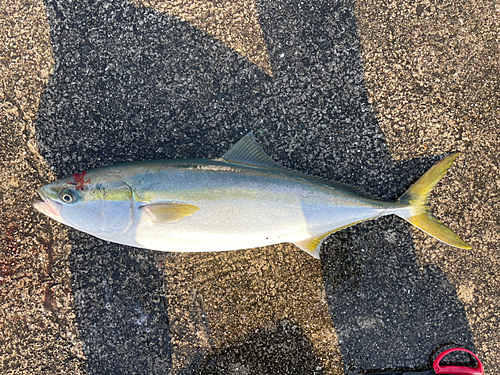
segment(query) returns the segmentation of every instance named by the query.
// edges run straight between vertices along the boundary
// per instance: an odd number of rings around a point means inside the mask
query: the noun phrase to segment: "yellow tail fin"
[[[460,153],[456,152],[447,156],[433,166],[402,195],[399,199],[399,203],[411,207],[414,216],[402,217],[406,220],[423,231],[443,242],[456,247],[470,250],[471,246],[466,243],[455,233],[431,214],[428,202],[430,192],[448,170],[459,154]]]

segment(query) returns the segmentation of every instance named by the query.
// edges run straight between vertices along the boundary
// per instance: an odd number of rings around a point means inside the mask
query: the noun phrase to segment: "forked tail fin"
[[[399,203],[406,206],[410,206],[411,216],[400,216],[423,231],[443,242],[456,247],[470,250],[471,246],[466,243],[455,233],[431,214],[428,202],[430,193],[439,180],[443,177],[459,154],[460,153],[456,152],[447,156],[441,160],[432,167],[405,192],[399,199]]]

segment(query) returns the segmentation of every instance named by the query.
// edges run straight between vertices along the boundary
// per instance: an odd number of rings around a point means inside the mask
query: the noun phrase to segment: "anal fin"
[[[319,259],[320,248],[321,242],[332,232],[329,232],[316,237],[311,237],[306,239],[294,242],[295,245],[317,259]]]
[[[294,242],[294,244],[311,255],[317,259],[319,259],[319,256],[321,244],[325,238],[334,233],[367,220],[371,220],[371,218],[367,218],[369,219],[364,219],[356,221],[335,229],[319,235],[302,240]]]

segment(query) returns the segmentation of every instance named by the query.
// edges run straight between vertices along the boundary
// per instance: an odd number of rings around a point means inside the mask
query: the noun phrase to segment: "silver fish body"
[[[420,195],[409,192],[398,201],[388,202],[371,197],[348,186],[304,175],[282,167],[272,161],[254,141],[252,135],[248,134],[220,159],[166,160],[132,163],[95,169],[57,181],[40,189],[43,200],[34,204],[37,209],[58,221],[103,239],[127,245],[157,250],[190,252],[247,249],[290,241],[317,258],[321,243],[329,234],[359,222],[394,213],[416,225],[411,219],[423,214],[428,215],[425,201],[416,203],[409,200]],[[440,239],[455,246],[469,246],[462,242],[453,243],[441,235]],[[431,190],[427,186],[425,193]]]

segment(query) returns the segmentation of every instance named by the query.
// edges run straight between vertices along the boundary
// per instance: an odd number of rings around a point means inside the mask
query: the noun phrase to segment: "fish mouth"
[[[35,209],[52,218],[56,219],[60,217],[60,212],[62,208],[62,204],[48,197],[39,189],[38,192],[41,197],[44,201],[36,201],[34,204]]]

